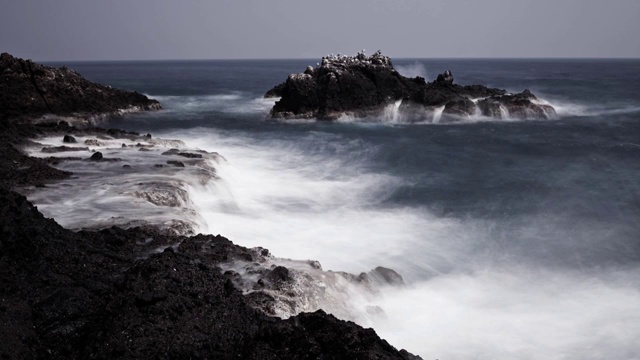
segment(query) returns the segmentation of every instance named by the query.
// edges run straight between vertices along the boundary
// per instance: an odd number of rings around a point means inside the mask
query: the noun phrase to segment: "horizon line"
[[[181,58],[137,59],[93,59],[91,60],[83,59],[47,60],[42,60],[38,59],[33,61],[45,63],[57,63],[68,62],[72,63],[85,62],[152,62],[209,61],[285,61],[308,60],[316,61],[322,58],[300,57],[275,57],[271,58]],[[444,57],[392,57],[392,60],[640,60],[640,57],[607,57],[601,56],[579,57],[564,56],[544,57],[491,57],[487,56],[469,57],[454,56],[450,57],[442,56]]]

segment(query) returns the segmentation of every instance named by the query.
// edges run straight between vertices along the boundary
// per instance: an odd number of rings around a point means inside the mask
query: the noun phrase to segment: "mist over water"
[[[427,71],[425,67],[422,63],[416,61],[412,64],[406,65],[401,65],[395,66],[395,69],[402,75],[406,77],[414,78],[419,76],[425,79],[428,79],[427,75]]]
[[[115,120],[111,125],[184,140],[188,147],[221,153],[225,160],[214,165],[219,179],[203,184],[186,181],[192,205],[199,218],[198,231],[223,235],[244,247],[263,246],[277,257],[319,260],[324,269],[361,273],[380,265],[398,270],[408,284],[404,289],[386,289],[376,298],[354,295],[350,303],[361,325],[372,328],[393,345],[430,359],[640,359],[640,222],[640,167],[636,164],[640,154],[640,101],[629,87],[604,88],[607,84],[628,82],[638,77],[639,63],[516,61],[404,61],[394,61],[399,71],[408,76],[440,73],[448,68],[462,84],[481,83],[518,92],[528,88],[558,108],[559,119],[542,121],[472,121],[455,125],[407,124],[388,114],[380,118],[327,123],[308,121],[264,122],[273,100],[262,100],[261,95],[291,72],[303,71],[307,62],[211,62],[203,76],[204,64],[173,64],[155,65],[157,81],[145,77],[145,64],[124,69],[144,93],[157,94],[167,111]],[[106,76],[111,65],[90,65],[77,70],[96,79]],[[384,316],[366,313],[368,304],[384,309]],[[66,215],[54,212],[47,214],[61,220]]]

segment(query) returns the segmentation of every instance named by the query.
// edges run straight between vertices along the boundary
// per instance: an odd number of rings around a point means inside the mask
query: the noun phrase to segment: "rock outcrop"
[[[174,358],[211,359],[419,359],[403,350],[399,351],[377,336],[373,329],[364,329],[353,323],[342,321],[322,311],[301,314],[286,320],[269,317],[252,308],[230,278],[218,268],[218,264],[235,259],[252,260],[253,251],[235,245],[221,236],[178,237],[160,232],[152,227],[123,230],[115,227],[97,232],[88,231],[72,232],[45,218],[22,196],[0,187],[0,300],[0,354],[1,358],[100,359],[124,358],[129,359]],[[273,279],[286,278],[286,268],[271,272]]]
[[[410,78],[404,77],[395,70],[389,57],[382,55],[379,51],[368,57],[362,51],[355,56],[333,55],[322,58],[322,62],[315,67],[309,67],[302,73],[290,75],[284,83],[278,85],[266,93],[264,97],[280,97],[270,112],[271,118],[316,118],[322,120],[333,120],[345,115],[360,117],[381,115],[386,107],[400,101],[398,109],[403,116],[411,121],[435,120],[435,114],[442,114],[437,120],[442,121],[455,121],[476,116],[484,116],[499,119],[507,117],[530,119],[548,119],[556,116],[554,108],[541,102],[527,90],[519,94],[509,94],[505,90],[485,87],[481,85],[463,86],[454,83],[454,78],[451,70],[439,75],[434,82],[426,82],[423,77]]]
[[[139,93],[121,90],[89,81],[76,72],[65,67],[55,68],[41,65],[28,60],[17,58],[7,53],[1,53],[0,58],[0,119],[9,119],[23,117],[37,117],[48,114],[63,116],[83,117],[110,114],[116,115],[130,112],[161,109],[161,105],[155,100],[149,98]]]

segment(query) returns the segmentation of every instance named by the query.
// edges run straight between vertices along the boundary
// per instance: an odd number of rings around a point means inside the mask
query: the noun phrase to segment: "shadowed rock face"
[[[0,357],[5,358],[41,358],[146,359],[150,358],[235,359],[418,359],[405,351],[399,351],[377,336],[373,329],[364,329],[351,322],[342,321],[321,311],[301,314],[286,320],[269,317],[254,309],[218,267],[219,263],[236,259],[253,260],[255,252],[235,245],[221,236],[176,237],[159,231],[153,227],[124,230],[115,227],[97,232],[88,231],[72,232],[45,218],[22,196],[0,187],[0,276],[2,283],[0,290]],[[272,281],[288,281],[288,269],[276,268],[269,275]]]
[[[33,117],[49,114],[70,116],[103,114],[110,113],[116,114],[133,111],[156,110],[161,109],[161,105],[155,100],[150,99],[139,93],[115,89],[109,86],[97,84],[87,80],[78,73],[65,67],[59,68],[49,67],[34,63],[30,60],[25,60],[14,57],[7,53],[2,53],[0,57],[0,110],[0,118]]]
[[[442,108],[443,121],[455,121],[479,115],[500,119],[506,117],[512,117],[530,119],[548,119],[556,116],[553,107],[539,103],[534,95],[527,90],[520,94],[508,94],[505,90],[485,87],[481,85],[463,86],[454,83],[453,74],[449,70],[439,75],[435,81],[428,83],[421,77],[409,78],[400,75],[394,68],[390,59],[378,52],[369,57],[360,52],[356,57],[331,55],[323,58],[317,67],[308,67],[304,73],[290,75],[284,83],[278,85],[266,93],[264,97],[280,97],[270,112],[271,118],[315,118],[323,120],[332,120],[344,115],[363,117],[381,114],[385,107],[397,101],[402,100],[399,110],[407,118],[419,121],[437,109]],[[477,104],[480,99],[486,103]]]

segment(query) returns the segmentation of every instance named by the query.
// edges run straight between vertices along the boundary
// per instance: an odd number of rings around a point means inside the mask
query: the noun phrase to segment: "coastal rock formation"
[[[28,60],[19,59],[7,53],[1,53],[0,58],[0,113],[0,119],[8,119],[22,117],[37,117],[47,114],[62,116],[92,116],[108,114],[121,114],[127,112],[161,109],[161,105],[156,101],[136,92],[131,92],[117,89],[88,81],[78,73],[65,67],[55,68],[41,65]]]
[[[363,117],[381,115],[386,107],[401,101],[398,107],[399,113],[410,121],[456,121],[478,115],[499,119],[510,117],[528,119],[548,119],[556,116],[554,108],[541,102],[527,90],[519,94],[510,94],[505,90],[485,87],[481,85],[463,86],[455,84],[452,72],[448,70],[429,83],[422,77],[408,78],[401,75],[395,70],[389,57],[382,55],[379,51],[371,56],[366,56],[363,50],[355,56],[331,55],[322,58],[322,62],[315,67],[308,67],[303,73],[290,75],[284,83],[278,85],[266,93],[264,97],[280,97],[270,112],[271,118],[315,118],[323,120],[334,120],[344,115]],[[442,114],[436,118],[435,114]]]
[[[405,286],[402,276],[390,268],[378,267],[368,272],[357,275],[344,272],[324,271],[318,261],[310,260],[306,261],[277,258],[271,255],[268,250],[261,248],[252,249],[251,257],[241,257],[219,264],[225,274],[231,278],[235,286],[246,294],[248,303],[268,315],[286,318],[297,315],[302,312],[310,312],[322,309],[343,319],[362,320],[362,314],[367,310],[353,304],[353,298],[366,298],[374,302],[381,289],[388,287],[401,287]],[[384,309],[378,307],[380,315],[384,313]]]
[[[162,358],[225,359],[420,359],[403,350],[399,351],[377,336],[373,329],[364,329],[351,322],[342,321],[322,311],[301,314],[286,320],[269,317],[252,308],[230,278],[217,267],[219,263],[236,259],[252,260],[252,251],[235,245],[221,236],[179,237],[160,232],[153,227],[141,227],[125,230],[114,227],[97,232],[88,231],[72,232],[45,218],[22,196],[0,187],[0,278],[2,282],[0,289],[0,357],[5,358],[74,358],[111,359],[116,358],[139,359]]]

